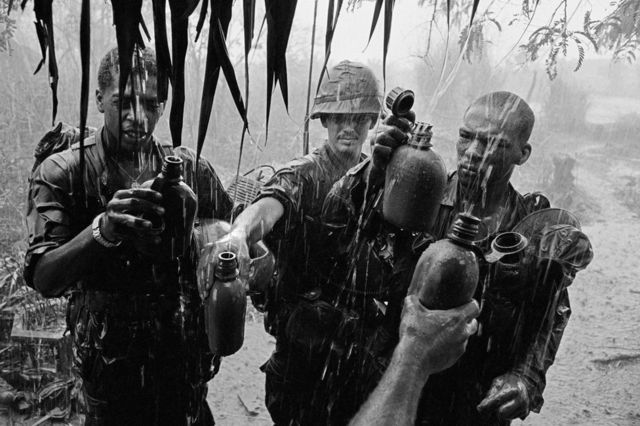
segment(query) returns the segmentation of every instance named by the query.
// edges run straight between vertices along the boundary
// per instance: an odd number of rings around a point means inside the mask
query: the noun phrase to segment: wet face
[[[104,114],[104,124],[109,136],[109,143],[118,148],[119,152],[136,152],[145,151],[149,146],[154,129],[163,111],[163,105],[157,102],[157,80],[155,76],[147,76],[144,82],[138,74],[134,72],[134,92],[132,89],[130,80],[123,95],[119,93],[119,73],[114,73],[111,85],[102,92],[99,88],[96,92],[96,100],[99,111]],[[118,147],[119,120],[122,124],[122,136]],[[123,101],[121,114],[119,110],[119,104],[121,96]]]
[[[366,114],[332,114],[321,117],[323,126],[328,129],[328,142],[331,149],[336,153],[349,159],[357,159],[360,155],[362,146],[367,137],[369,129],[373,127],[374,121],[372,115]]]
[[[532,147],[520,138],[519,118],[516,112],[505,114],[497,108],[491,108],[482,104],[472,105],[465,115],[457,144],[457,168],[460,183],[468,188],[479,188],[485,185],[489,187],[500,182],[504,183],[508,182],[515,166],[523,164],[528,158]]]

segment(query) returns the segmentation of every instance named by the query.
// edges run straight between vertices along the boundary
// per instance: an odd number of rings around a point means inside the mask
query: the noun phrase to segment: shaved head
[[[534,113],[527,103],[521,98],[513,93],[505,91],[499,91],[486,94],[476,99],[467,109],[465,113],[465,118],[472,109],[476,113],[481,112],[487,118],[491,119],[501,129],[514,135],[521,144],[526,143],[529,139],[534,125],[535,119]]]

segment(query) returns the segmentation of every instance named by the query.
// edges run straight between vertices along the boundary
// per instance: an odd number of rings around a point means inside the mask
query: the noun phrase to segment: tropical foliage
[[[181,145],[185,98],[185,59],[189,44],[189,20],[199,6],[197,34],[207,27],[207,42],[206,65],[199,118],[197,148],[200,153],[206,136],[219,76],[222,71],[245,129],[248,130],[247,109],[248,84],[247,59],[256,35],[256,0],[242,0],[245,62],[245,90],[243,95],[227,50],[227,34],[232,14],[233,0],[167,0],[159,0],[151,0],[156,51],[159,63],[159,98],[166,100],[171,85],[172,101],[170,116],[171,133],[174,145]],[[567,14],[568,0],[553,0],[557,5],[548,24],[535,29],[520,47],[529,61],[544,60],[548,76],[552,79],[557,75],[556,68],[560,55],[565,56],[572,50],[577,53],[576,71],[583,65],[587,48],[611,50],[616,60],[633,61],[640,43],[640,0],[617,0],[613,13],[596,21],[587,13],[580,28],[570,28]],[[523,20],[530,26],[542,0],[521,0],[519,14],[510,23],[499,22],[491,10],[491,2],[452,0],[417,0],[424,8],[433,8],[431,27],[437,17],[446,17],[448,29],[460,27],[459,46],[462,58],[470,62],[481,57],[487,41],[486,31],[490,28],[500,31],[517,20]],[[279,85],[284,102],[288,106],[289,91],[286,51],[298,0],[265,0],[265,15],[262,21],[267,27],[267,93],[266,122],[268,126],[274,88]],[[121,62],[120,85],[124,87],[131,69],[131,59],[135,44],[143,45],[149,38],[142,11],[144,0],[111,0]],[[347,0],[328,0],[327,23],[325,33],[325,67],[330,55],[333,33],[343,8],[356,8],[364,1],[374,2],[370,37],[381,19],[384,40],[382,56],[384,74],[396,0]],[[58,74],[52,16],[53,0],[33,0],[37,33],[42,56],[38,69],[47,64],[53,102],[52,119],[56,116]],[[82,0],[80,23],[81,32],[80,43],[82,78],[81,87],[80,128],[86,123],[89,83],[89,57],[91,49],[90,0]],[[7,50],[15,26],[8,14],[12,6],[13,0],[0,0],[0,50]],[[24,9],[29,0],[22,0],[19,5]],[[168,21],[170,22],[171,42],[169,47]],[[425,44],[429,50],[431,30]],[[479,13],[480,5],[487,8]]]

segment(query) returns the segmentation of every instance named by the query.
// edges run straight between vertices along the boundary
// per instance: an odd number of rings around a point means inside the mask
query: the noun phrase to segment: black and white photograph
[[[0,0],[0,425],[13,426],[413,426],[640,426],[640,0]]]

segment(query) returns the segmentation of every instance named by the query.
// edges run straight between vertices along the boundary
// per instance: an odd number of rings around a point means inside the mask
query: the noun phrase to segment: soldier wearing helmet
[[[319,220],[324,198],[334,184],[351,168],[365,159],[360,150],[380,112],[382,99],[374,73],[365,65],[349,61],[342,61],[324,74],[321,87],[314,101],[311,118],[318,118],[327,130],[327,139],[310,154],[290,161],[263,187],[253,204],[241,213],[234,222],[230,233],[220,241],[225,248],[232,247],[242,256],[247,254],[247,247],[264,237],[277,258],[277,273],[266,294],[265,314],[265,329],[276,337],[276,349],[262,369],[266,374],[266,403],[275,424],[319,423],[314,408],[314,389],[321,375],[328,340],[323,332],[340,323],[341,318],[322,297],[322,284],[326,279],[325,256],[323,252],[323,228]]]

